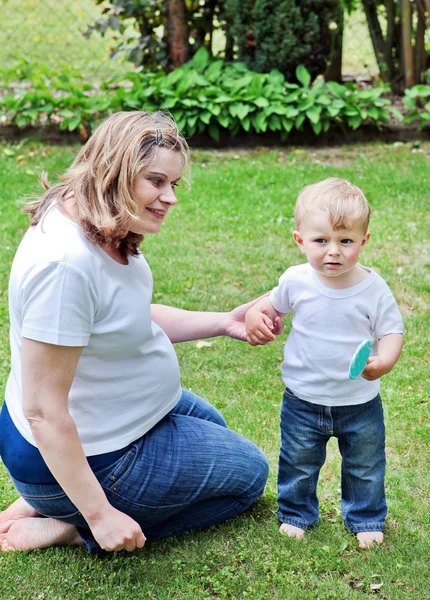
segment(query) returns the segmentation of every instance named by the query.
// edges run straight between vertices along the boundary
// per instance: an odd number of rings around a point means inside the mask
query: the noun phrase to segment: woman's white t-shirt
[[[36,445],[22,407],[21,362],[21,337],[62,346],[82,346],[83,350],[69,394],[69,411],[75,422],[84,451],[87,456],[109,452],[122,448],[143,435],[168,413],[179,400],[181,393],[179,366],[174,348],[163,330],[151,320],[150,307],[153,283],[150,269],[142,254],[129,257],[128,265],[119,264],[100,248],[89,241],[79,226],[65,217],[58,209],[52,207],[38,225],[29,229],[21,242],[12,265],[9,288],[11,370],[6,389],[6,401],[13,423],[27,441]]]

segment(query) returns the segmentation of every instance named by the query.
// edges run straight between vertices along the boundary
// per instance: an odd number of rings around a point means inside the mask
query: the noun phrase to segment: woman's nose
[[[170,186],[169,186],[164,189],[160,195],[160,201],[165,202],[171,205],[173,205],[177,203],[177,199],[174,188]]]

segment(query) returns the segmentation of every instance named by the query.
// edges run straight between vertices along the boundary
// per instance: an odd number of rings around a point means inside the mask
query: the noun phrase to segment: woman
[[[268,474],[266,457],[254,444],[228,429],[222,416],[212,405],[180,387],[179,366],[171,343],[221,335],[245,340],[244,316],[249,304],[227,313],[191,312],[151,303],[153,276],[138,246],[144,234],[157,233],[170,208],[176,204],[175,187],[188,163],[188,148],[172,119],[161,113],[133,112],[115,114],[100,125],[58,185],[50,186],[42,198],[28,206],[32,224],[19,246],[12,268],[9,292],[11,331],[11,370],[0,420],[0,454],[21,497],[0,515],[0,543],[2,550],[39,548],[57,544],[84,544],[89,552],[142,548],[146,540],[176,535],[223,521],[245,510],[262,494]]]

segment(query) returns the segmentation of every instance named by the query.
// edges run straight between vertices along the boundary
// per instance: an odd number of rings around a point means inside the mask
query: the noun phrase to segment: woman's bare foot
[[[356,534],[358,542],[360,548],[364,549],[372,547],[375,543],[382,544],[383,542],[384,535],[382,531],[370,531],[366,532],[360,532]]]
[[[32,517],[18,520],[11,525],[6,533],[0,534],[0,547],[1,551],[39,549],[57,545],[82,545],[83,541],[77,532],[76,527],[51,518],[42,518]]]
[[[304,537],[305,532],[304,530],[300,528],[286,523],[282,523],[280,529],[280,533],[288,535],[286,536],[297,538],[295,539],[300,539]]]
[[[6,522],[11,521],[15,521],[21,519],[32,517],[38,517],[41,515],[36,511],[21,497],[20,497],[15,501],[6,509],[0,513],[0,525]]]

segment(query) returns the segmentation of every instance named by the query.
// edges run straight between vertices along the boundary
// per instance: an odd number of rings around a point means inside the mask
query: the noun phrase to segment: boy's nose
[[[340,253],[340,249],[338,245],[336,243],[332,243],[329,245],[328,252],[331,255],[336,255]]]

